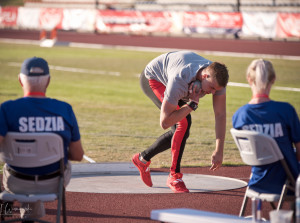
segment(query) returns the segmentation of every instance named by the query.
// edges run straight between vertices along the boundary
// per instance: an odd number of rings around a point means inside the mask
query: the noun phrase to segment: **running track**
[[[241,39],[237,40],[233,39],[207,38],[198,38],[162,36],[149,36],[127,35],[113,35],[89,33],[81,33],[58,31],[57,36],[58,41],[66,42],[85,43],[111,45],[131,46],[140,47],[171,48],[172,49],[188,49],[200,51],[204,51],[240,53],[261,54],[293,56],[300,56],[300,41],[289,41],[249,40]],[[26,39],[27,40],[39,40],[39,32],[35,31],[20,31],[16,30],[0,29],[0,38]]]
[[[132,223],[149,223],[154,221],[150,220],[150,212],[154,209],[177,208],[190,208],[229,214],[238,215],[242,201],[245,188],[235,190],[204,193],[176,194],[103,194],[66,192],[67,206],[67,218],[68,222],[84,223],[87,222],[106,222],[113,223],[117,222]],[[291,56],[300,56],[300,42],[292,41],[243,40],[225,39],[215,39],[175,37],[140,36],[118,35],[88,34],[84,33],[64,32],[58,32],[58,40],[64,42],[86,43],[112,45],[182,49],[189,49],[201,51],[235,52],[242,53],[280,55]],[[250,174],[250,167],[243,166],[230,167],[226,166],[214,172],[209,171],[209,167],[186,168],[182,168],[182,173],[189,173],[215,175],[247,180]],[[18,39],[35,40],[39,40],[39,32],[32,31],[0,30],[0,38]],[[55,221],[55,203],[45,203],[47,215],[43,220]],[[268,204],[263,204],[263,217],[269,218],[268,213],[271,209]],[[168,169],[153,169],[150,171],[168,171]],[[249,203],[246,214],[249,215],[251,207]],[[287,204],[283,206],[287,208]]]

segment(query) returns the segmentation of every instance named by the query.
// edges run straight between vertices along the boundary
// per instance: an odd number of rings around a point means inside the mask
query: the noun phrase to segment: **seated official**
[[[233,128],[238,129],[249,130],[264,133],[274,138],[278,145],[295,179],[298,177],[299,171],[298,163],[300,160],[300,125],[298,116],[293,106],[286,102],[280,102],[272,100],[269,97],[272,85],[274,84],[276,78],[274,69],[270,61],[259,59],[253,61],[249,66],[247,72],[247,79],[252,91],[252,97],[248,104],[245,105],[238,109],[233,116],[232,120]],[[279,160],[275,163],[261,166],[252,166],[252,176],[249,182],[249,187],[257,192],[266,193],[273,193],[280,194],[283,186],[287,178],[284,170]],[[297,149],[295,153],[294,147]]]
[[[50,81],[50,77],[48,63],[42,58],[35,57],[27,59],[23,62],[19,76],[19,81],[23,89],[24,97],[14,100],[10,100],[2,103],[0,109],[0,144],[8,132],[20,132],[25,134],[32,132],[38,133],[41,132],[51,132],[60,135],[63,139],[66,169],[65,172],[65,186],[69,183],[71,176],[71,165],[67,160],[81,161],[84,153],[81,142],[79,129],[75,115],[72,108],[68,103],[54,99],[47,98],[45,94]],[[19,168],[5,164],[3,170],[3,185],[6,190],[13,193],[50,193],[57,192],[59,175],[52,174],[59,170],[59,162],[42,167],[36,168]],[[45,216],[45,210],[42,202],[36,202],[38,203],[21,204],[21,218],[39,218]],[[42,180],[30,180],[23,176],[27,175],[32,176],[38,175],[46,176],[50,174],[53,178]]]

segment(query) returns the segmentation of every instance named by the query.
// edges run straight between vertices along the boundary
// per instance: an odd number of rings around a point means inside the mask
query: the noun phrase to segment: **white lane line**
[[[161,52],[161,53],[173,51],[192,50],[190,49],[168,48],[151,47],[133,46],[112,45],[100,44],[78,43],[70,42],[69,47],[80,48],[104,49],[108,49],[127,50],[133,51],[152,52]],[[300,56],[280,55],[265,54],[253,53],[244,53],[232,52],[216,51],[196,50],[194,51],[200,54],[204,54],[218,56],[240,57],[251,58],[256,57],[272,59],[276,59],[295,60],[300,60]]]
[[[104,75],[119,76],[121,75],[120,72],[115,72],[99,70],[94,70],[78,68],[69,67],[57,66],[49,65],[49,68],[53,70],[64,71],[69,72],[82,73],[97,74]],[[9,66],[20,67],[22,65],[21,63],[13,62],[9,62],[8,64]]]
[[[82,157],[89,162],[91,163],[95,163],[97,162],[85,155]]]
[[[278,86],[275,86],[271,88],[278,90],[291,91],[300,92],[300,88],[283,87]],[[228,86],[244,87],[249,88],[250,88],[249,84],[241,83],[232,82],[228,82]]]
[[[72,72],[81,73],[98,74],[105,75],[120,76],[120,72],[114,72],[98,70],[93,70],[78,68],[67,67],[57,66],[53,66],[49,65],[50,69],[52,69],[62,71]]]
[[[78,68],[67,67],[57,66],[53,66],[49,65],[50,69],[62,71],[72,72],[85,73],[93,74],[108,75],[119,76],[121,75],[120,72],[113,72],[97,70],[93,70]],[[300,88],[282,87],[278,86],[274,86],[273,89],[279,90],[290,91],[300,92]],[[250,87],[249,85],[244,83],[228,82],[228,86],[243,87],[251,88]],[[10,66],[19,67],[23,64],[15,62],[14,62],[9,62],[8,65]]]
[[[298,88],[283,87],[277,86],[272,87],[277,90],[293,91],[300,92],[300,89]]]

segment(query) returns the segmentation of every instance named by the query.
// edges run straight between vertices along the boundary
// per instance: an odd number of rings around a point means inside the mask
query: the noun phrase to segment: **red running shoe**
[[[141,160],[140,162],[139,155],[141,154],[137,153],[132,157],[132,161],[134,165],[138,168],[142,180],[147,186],[152,187],[152,182],[151,178],[149,164],[150,166],[151,161],[148,161],[145,165]]]
[[[169,186],[174,193],[188,193],[189,191],[186,187],[182,179],[183,174],[182,173],[178,173],[172,174],[170,173],[168,178],[167,181],[167,186]]]

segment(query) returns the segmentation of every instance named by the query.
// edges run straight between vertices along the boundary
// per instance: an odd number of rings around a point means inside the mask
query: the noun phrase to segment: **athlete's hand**
[[[211,157],[211,164],[212,164],[210,168],[210,170],[214,171],[218,169],[222,166],[223,157],[223,153],[222,152],[214,151]]]

